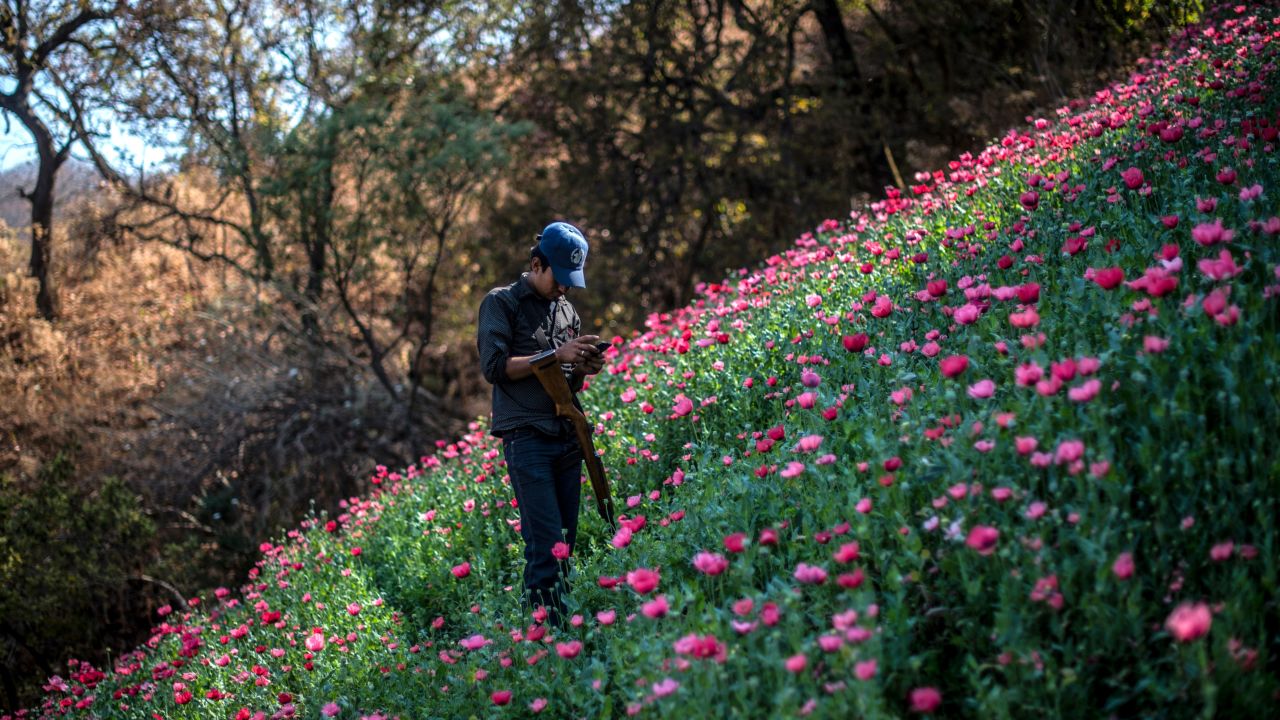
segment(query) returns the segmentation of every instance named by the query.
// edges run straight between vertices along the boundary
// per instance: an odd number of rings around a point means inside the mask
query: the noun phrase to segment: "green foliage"
[[[34,485],[24,486],[8,476],[0,476],[0,619],[0,643],[6,650],[5,672],[37,665],[49,673],[48,658],[56,652],[98,656],[105,648],[104,643],[114,641],[115,628],[123,622],[116,612],[145,612],[145,607],[98,602],[95,598],[127,592],[126,585],[143,582],[140,559],[146,557],[156,531],[153,521],[144,514],[139,497],[118,478],[107,478],[93,484],[76,477],[70,456],[64,453],[42,468]]]

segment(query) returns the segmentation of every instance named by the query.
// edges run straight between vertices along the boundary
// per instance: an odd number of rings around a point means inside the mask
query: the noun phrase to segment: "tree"
[[[356,0],[163,0],[135,19],[116,91],[115,113],[173,149],[180,161],[166,174],[117,171],[90,142],[86,147],[103,173],[131,203],[115,224],[129,236],[180,248],[194,257],[231,268],[254,288],[252,312],[241,317],[259,349],[243,349],[263,371],[256,376],[248,363],[226,369],[226,377],[210,378],[200,407],[173,408],[172,421],[201,443],[200,459],[176,471],[191,497],[217,478],[236,477],[236,493],[264,498],[245,534],[266,532],[268,519],[296,509],[298,497],[332,497],[363,472],[358,461],[412,462],[425,431],[448,437],[469,418],[466,410],[441,399],[455,363],[438,363],[441,317],[461,307],[436,300],[459,281],[454,242],[474,219],[475,197],[502,169],[522,126],[501,122],[487,109],[483,91],[452,74],[469,58],[458,43],[475,43],[489,19],[475,15],[469,3],[360,2]],[[239,492],[252,483],[263,492]]]
[[[122,1],[96,2],[89,0],[62,0],[33,7],[25,0],[6,0],[0,7],[1,72],[13,89],[0,93],[0,110],[4,110],[6,129],[12,115],[30,132],[38,154],[38,175],[32,191],[18,190],[31,204],[31,249],[29,272],[39,283],[36,299],[38,313],[48,320],[58,316],[59,306],[52,270],[53,258],[52,237],[54,192],[57,173],[90,120],[81,117],[80,128],[66,119],[77,112],[77,99],[100,79],[92,71],[101,56],[115,47],[110,39],[110,21],[120,14]]]

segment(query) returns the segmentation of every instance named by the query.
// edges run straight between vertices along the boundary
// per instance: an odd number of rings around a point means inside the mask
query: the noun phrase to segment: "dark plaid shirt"
[[[482,301],[479,312],[477,342],[483,377],[493,385],[491,434],[500,437],[505,431],[528,427],[553,435],[562,434],[565,423],[555,415],[554,403],[534,375],[514,382],[507,377],[505,369],[508,358],[531,356],[565,343],[578,336],[581,326],[580,318],[567,298],[550,301],[539,296],[529,284],[526,273],[511,285],[492,289]],[[574,394],[583,388],[582,378],[573,376],[570,365],[564,365],[564,373]]]

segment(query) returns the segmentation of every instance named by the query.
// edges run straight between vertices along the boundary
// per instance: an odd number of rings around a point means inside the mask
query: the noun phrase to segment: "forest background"
[[[327,510],[359,491],[375,465],[406,466],[488,410],[488,387],[475,370],[474,313],[483,292],[518,276],[538,229],[554,218],[577,223],[592,242],[587,289],[572,298],[591,333],[629,335],[649,314],[684,305],[699,282],[712,282],[870,198],[930,185],[947,160],[1098,86],[1204,9],[1193,0],[707,0],[623,2],[321,0],[3,0],[0,4],[0,112],[6,144],[33,151],[0,175],[0,703],[25,706],[71,656],[102,662],[145,637],[156,608],[239,580],[264,541],[314,506]]]

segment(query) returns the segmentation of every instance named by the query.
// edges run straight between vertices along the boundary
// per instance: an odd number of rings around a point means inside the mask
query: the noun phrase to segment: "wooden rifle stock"
[[[530,358],[530,363],[535,375],[554,403],[556,415],[571,420],[584,458],[599,514],[611,528],[615,528],[614,507],[608,482],[602,462],[595,452],[591,429],[583,412],[574,404],[572,392],[565,377],[560,363],[555,357],[555,349],[543,352]]]

